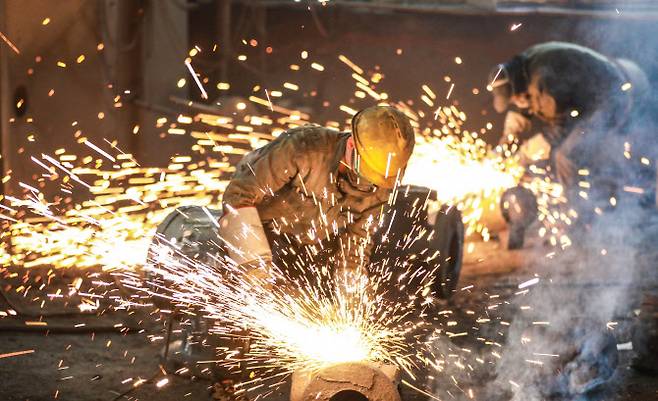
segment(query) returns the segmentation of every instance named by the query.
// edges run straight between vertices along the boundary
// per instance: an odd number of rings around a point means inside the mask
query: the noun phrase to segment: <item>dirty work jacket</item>
[[[307,125],[286,131],[269,144],[246,155],[239,164],[223,196],[223,205],[235,208],[255,206],[266,230],[291,235],[302,245],[321,244],[327,239],[338,239],[339,249],[335,257],[343,267],[352,270],[367,265],[372,249],[370,238],[375,229],[391,191],[376,187],[358,188],[344,175],[339,173],[339,167],[344,156],[349,133],[341,132],[314,125]]]

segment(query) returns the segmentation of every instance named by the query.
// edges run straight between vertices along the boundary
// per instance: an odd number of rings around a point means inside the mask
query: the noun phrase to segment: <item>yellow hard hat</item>
[[[362,110],[353,117],[352,128],[354,143],[358,156],[355,167],[358,174],[375,185],[385,188],[393,188],[397,177],[402,177],[405,168],[414,148],[415,140],[414,131],[409,120],[401,111],[389,106],[374,106]]]

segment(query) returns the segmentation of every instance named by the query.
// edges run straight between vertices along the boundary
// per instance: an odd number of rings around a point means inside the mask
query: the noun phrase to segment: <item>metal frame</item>
[[[9,152],[6,148],[9,142],[9,127],[8,122],[9,114],[9,82],[8,59],[8,53],[10,50],[5,43],[0,43],[0,156],[0,181],[3,177],[8,168],[8,156]],[[6,33],[6,1],[0,0],[0,31]],[[0,195],[4,195],[6,184],[0,183]]]
[[[359,11],[385,11],[423,13],[438,13],[460,15],[536,15],[559,16],[573,16],[597,18],[616,18],[636,20],[658,20],[658,6],[648,1],[644,4],[632,4],[626,5],[619,14],[612,5],[608,7],[589,7],[579,4],[571,6],[562,6],[522,2],[517,0],[468,0],[464,3],[460,4],[440,3],[436,4],[422,3],[383,3],[374,1],[358,0],[347,1],[339,0],[331,0],[326,3],[326,7],[350,8]],[[289,0],[233,0],[234,4],[257,5],[267,7],[294,7],[306,10],[308,3],[304,2],[294,3]],[[319,1],[316,7],[321,7]]]

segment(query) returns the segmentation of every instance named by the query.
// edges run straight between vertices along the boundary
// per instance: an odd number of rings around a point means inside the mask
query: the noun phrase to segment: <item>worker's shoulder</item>
[[[541,59],[546,60],[555,59],[557,60],[563,57],[571,57],[595,59],[603,62],[608,61],[606,57],[592,49],[573,43],[568,42],[552,41],[538,44],[527,49],[524,53],[529,59]]]
[[[309,150],[317,148],[326,148],[326,146],[338,143],[350,134],[314,124],[307,124],[302,126],[290,129],[282,133],[280,137],[283,140],[288,140],[293,142],[296,146],[305,148]]]

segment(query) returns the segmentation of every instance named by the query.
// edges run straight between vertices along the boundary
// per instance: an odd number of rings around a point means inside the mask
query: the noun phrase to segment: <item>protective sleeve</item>
[[[229,211],[223,215],[219,222],[219,233],[227,249],[228,256],[238,265],[252,264],[259,260],[270,261],[272,257],[271,249],[263,228],[257,209],[254,207],[244,207]]]
[[[341,179],[338,186],[345,195],[345,200],[342,207],[347,209],[347,220],[345,229],[339,237],[342,262],[341,267],[350,272],[358,272],[364,270],[370,259],[374,245],[372,237],[377,228],[380,216],[391,192],[380,187],[374,193],[364,197],[362,192],[351,186],[347,180]]]

